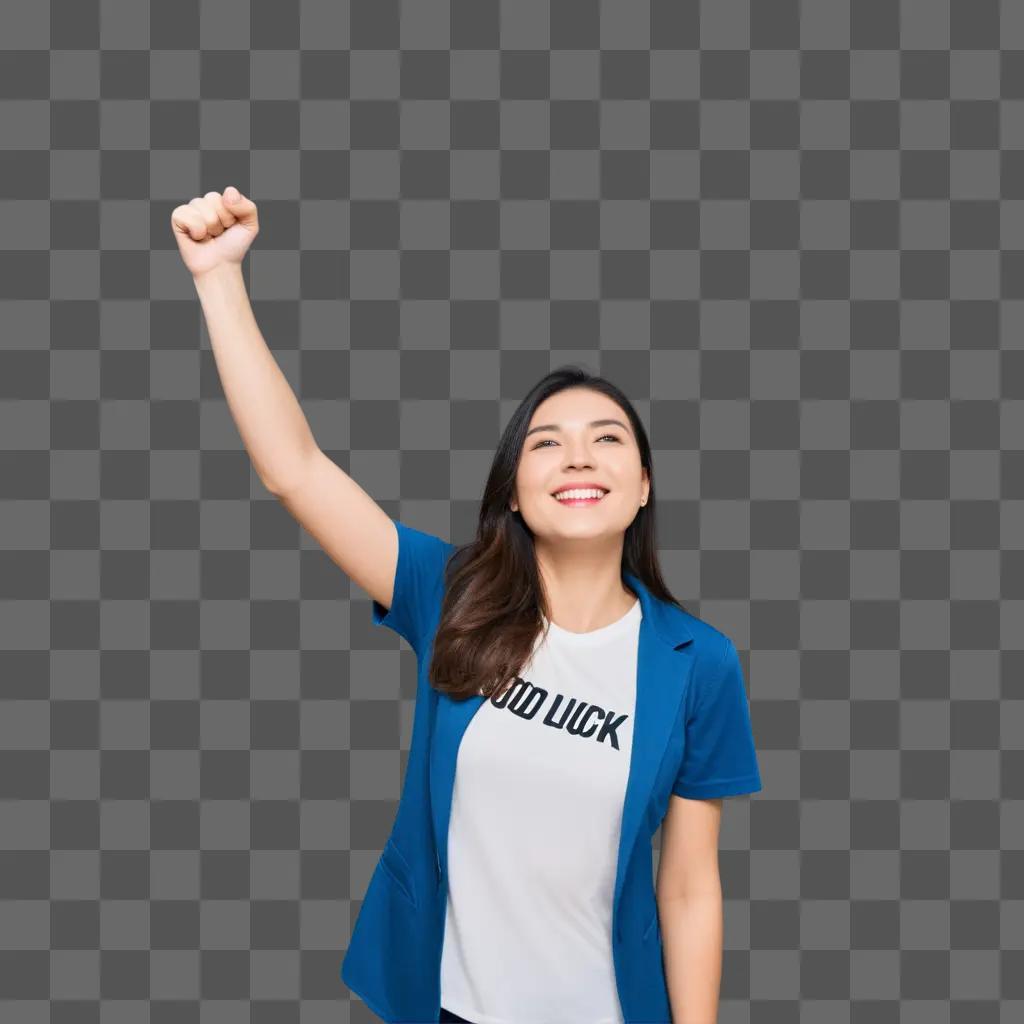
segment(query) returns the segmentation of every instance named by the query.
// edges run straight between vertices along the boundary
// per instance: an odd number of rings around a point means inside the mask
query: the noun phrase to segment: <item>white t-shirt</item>
[[[448,893],[441,970],[441,1006],[478,1024],[622,1024],[612,956],[611,917],[620,827],[631,756],[641,606],[639,600],[617,621],[589,633],[572,633],[550,622],[546,641],[540,633],[525,668],[504,697],[485,700],[474,714],[459,746],[448,839]]]

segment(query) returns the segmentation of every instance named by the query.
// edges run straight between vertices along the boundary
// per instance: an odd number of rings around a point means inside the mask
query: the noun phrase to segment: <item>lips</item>
[[[608,492],[604,492],[601,496],[597,497],[589,496],[585,497],[563,498],[552,495],[553,499],[560,504],[564,506],[586,506],[599,503]],[[564,491],[560,493],[568,493]]]
[[[582,481],[560,486],[551,496],[557,498],[558,494],[566,490],[587,490],[598,489],[607,492],[611,491],[608,487],[598,482],[590,481]]]

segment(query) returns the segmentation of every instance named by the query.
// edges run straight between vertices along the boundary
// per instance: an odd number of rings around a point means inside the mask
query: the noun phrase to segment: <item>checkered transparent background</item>
[[[397,518],[457,541],[468,540],[499,431],[525,391],[552,367],[575,361],[610,376],[635,400],[653,438],[662,565],[677,597],[734,638],[744,657],[765,791],[725,805],[721,863],[727,911],[720,1022],[1003,1024],[1024,1019],[1024,556],[1024,5],[1016,0],[550,0],[201,0],[4,0],[0,10],[0,1019],[6,1024],[292,1024],[375,1019],[337,975],[361,896],[393,819],[412,726],[414,654],[370,621],[369,603],[256,478],[226,405],[196,296],[168,226],[175,205],[234,183],[259,203],[261,231],[244,267],[258,321],[325,450]]]

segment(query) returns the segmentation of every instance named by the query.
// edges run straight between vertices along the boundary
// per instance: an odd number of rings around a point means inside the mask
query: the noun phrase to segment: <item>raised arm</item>
[[[170,222],[184,262],[192,276],[207,324],[216,366],[230,411],[258,476],[351,579],[387,608],[391,605],[398,558],[398,541],[395,524],[380,506],[349,476],[319,449],[295,394],[260,332],[247,294],[241,268],[242,259],[258,232],[256,204],[230,187],[222,194],[212,191],[174,209]]]

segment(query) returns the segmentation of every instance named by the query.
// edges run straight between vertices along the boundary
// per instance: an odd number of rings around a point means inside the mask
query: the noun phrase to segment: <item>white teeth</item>
[[[562,491],[555,495],[556,500],[576,500],[590,498],[601,498],[607,492],[597,489],[577,489]]]

